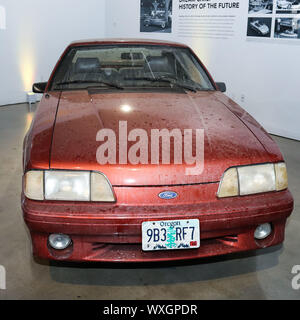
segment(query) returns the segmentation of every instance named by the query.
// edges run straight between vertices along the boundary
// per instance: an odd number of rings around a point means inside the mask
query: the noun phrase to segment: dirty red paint
[[[218,199],[216,195],[221,177],[226,169],[233,166],[284,161],[276,144],[261,126],[239,106],[219,91],[180,94],[172,92],[121,92],[89,94],[85,91],[51,92],[46,89],[49,98],[43,97],[30,130],[24,139],[24,173],[32,169],[55,169],[90,170],[103,172],[113,185],[117,200],[115,204],[38,201],[29,200],[22,193],[22,207],[25,221],[31,233],[34,255],[41,258],[76,261],[98,261],[135,262],[190,259],[218,255],[276,245],[283,242],[286,220],[293,210],[293,198],[288,190],[234,198]],[[196,176],[185,175],[186,165],[155,165],[99,165],[96,160],[96,152],[99,145],[95,138],[98,131],[104,128],[113,129],[118,135],[118,124],[120,120],[128,121],[128,131],[134,128],[142,128],[149,132],[153,128],[158,129],[189,128],[196,129],[205,128],[205,165],[203,174]],[[143,252],[141,244],[141,222],[155,220],[200,219],[201,231],[201,245],[199,249],[173,251]],[[56,251],[48,247],[48,236],[52,233],[63,233],[72,236],[73,246],[63,251]],[[68,47],[64,54],[73,46],[83,46],[93,44],[131,43],[180,46],[184,45],[156,41],[126,40],[108,40],[104,41],[77,42]],[[267,222],[272,223],[273,229],[272,235],[265,241],[255,241],[253,234],[258,225]],[[159,198],[158,194],[166,189],[178,193],[177,199],[165,200]],[[120,108],[123,104],[132,106],[133,111],[129,113],[120,112]]]

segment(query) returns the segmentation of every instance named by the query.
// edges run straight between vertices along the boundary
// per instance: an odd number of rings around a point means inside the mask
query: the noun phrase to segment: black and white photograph
[[[140,28],[140,32],[168,33],[172,32],[172,0],[141,0],[141,11]]]
[[[276,18],[275,23],[274,37],[276,38],[295,39],[300,39],[300,19],[294,18]]]
[[[252,18],[248,18],[248,22],[247,35],[249,37],[264,37],[269,38],[271,34],[271,32],[272,18],[258,18],[250,17]]]
[[[276,13],[283,14],[283,13],[288,14],[293,14],[300,13],[300,0],[276,0]]]
[[[248,10],[249,14],[271,14],[273,11],[273,0],[249,0],[249,8]]]

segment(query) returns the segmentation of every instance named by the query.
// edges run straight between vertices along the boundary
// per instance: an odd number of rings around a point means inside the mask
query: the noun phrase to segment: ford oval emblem
[[[168,200],[176,198],[179,195],[175,192],[171,191],[163,191],[165,192],[161,192],[159,195],[160,198],[166,200]]]

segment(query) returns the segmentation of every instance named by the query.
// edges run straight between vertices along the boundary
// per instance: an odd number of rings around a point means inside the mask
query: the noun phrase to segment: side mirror
[[[226,92],[226,84],[222,82],[216,82],[217,88],[218,86],[219,91],[224,92]]]
[[[39,82],[41,83],[37,83],[33,84],[32,91],[35,93],[41,94],[44,93],[47,86],[47,82]]]

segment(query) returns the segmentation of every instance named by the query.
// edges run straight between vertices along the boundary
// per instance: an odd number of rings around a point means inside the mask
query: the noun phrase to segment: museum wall
[[[47,81],[54,66],[65,47],[73,40],[89,38],[100,38],[105,36],[105,0],[87,0],[83,1],[65,0],[40,1],[34,0],[0,0],[0,105],[12,104],[26,101],[26,92],[31,90],[32,82]]]
[[[272,14],[262,14],[263,19],[269,27],[270,32],[266,37],[252,36],[253,29],[249,28],[249,22],[254,21],[253,15],[249,11],[249,0],[233,1],[239,5],[235,8],[222,8],[219,3],[234,3],[230,1],[218,0],[208,0],[214,7],[203,9],[192,9],[184,8],[183,4],[200,4],[200,1],[194,1],[173,0],[172,30],[159,30],[149,26],[147,31],[140,21],[145,9],[140,7],[143,2],[145,7],[150,0],[132,0],[128,1],[120,0],[106,1],[106,37],[128,37],[172,40],[185,43],[191,46],[208,68],[216,81],[225,81],[228,88],[227,95],[229,96],[243,107],[252,115],[271,133],[300,140],[299,120],[300,116],[299,64],[300,50],[300,39],[283,39],[276,38],[276,19],[290,16],[276,12],[275,7]]]

